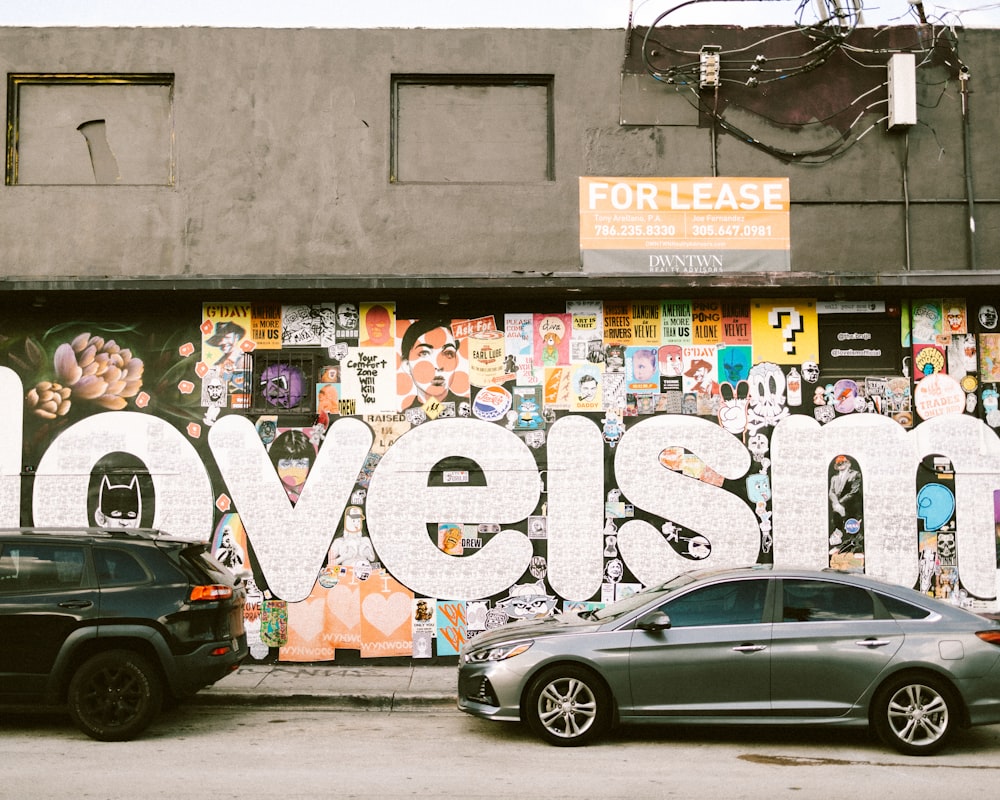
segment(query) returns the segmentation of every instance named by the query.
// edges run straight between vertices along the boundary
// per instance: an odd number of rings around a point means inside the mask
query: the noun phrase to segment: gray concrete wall
[[[19,185],[0,188],[0,229],[7,277],[61,278],[432,275],[501,277],[541,271],[574,274],[579,268],[577,177],[584,175],[710,176],[713,164],[722,176],[789,176],[792,201],[792,268],[794,272],[871,273],[969,268],[968,221],[959,81],[942,68],[927,74],[936,80],[919,87],[920,123],[905,137],[878,124],[859,145],[826,166],[789,165],[722,133],[714,144],[711,131],[674,92],[627,65],[623,82],[624,31],[472,30],[17,29],[0,29],[0,62],[7,73],[172,73],[173,185]],[[551,74],[554,180],[486,183],[390,183],[391,78],[393,74]],[[961,57],[972,73],[971,138],[980,270],[993,270],[1000,239],[1000,177],[993,140],[1000,118],[991,90],[1000,76],[1000,31],[959,31]],[[812,94],[843,79],[843,70],[834,63],[801,79]],[[768,108],[778,114],[795,101],[778,88],[770,89]],[[745,122],[766,135],[772,126],[749,113]],[[903,205],[904,177],[911,207]]]

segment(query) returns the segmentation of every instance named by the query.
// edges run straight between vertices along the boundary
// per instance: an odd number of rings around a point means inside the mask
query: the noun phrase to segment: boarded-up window
[[[391,181],[398,182],[518,183],[553,180],[552,76],[395,76],[393,80],[393,150]]]
[[[172,108],[173,76],[164,74],[96,75],[12,74],[8,76],[8,126],[6,184],[85,185],[174,185],[174,171]]]

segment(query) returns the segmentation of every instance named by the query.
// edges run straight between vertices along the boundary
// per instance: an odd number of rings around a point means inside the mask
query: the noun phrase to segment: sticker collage
[[[968,441],[1000,427],[1000,330],[996,306],[954,298],[828,302],[809,298],[570,302],[557,311],[461,316],[401,315],[394,300],[298,303],[202,302],[197,325],[157,331],[150,321],[57,322],[41,333],[9,338],[0,352],[26,388],[25,462],[59,470],[45,452],[74,431],[91,452],[87,494],[87,524],[154,525],[178,499],[150,462],[191,447],[208,477],[212,546],[221,562],[246,575],[250,593],[246,614],[253,658],[305,662],[330,661],[342,650],[367,658],[455,656],[466,639],[501,624],[611,603],[684,568],[772,562],[776,548],[775,490],[782,464],[771,443],[786,419],[807,418],[806,439],[827,426],[844,441],[796,456],[817,464],[819,478],[785,477],[785,484],[822,508],[824,527],[806,544],[783,543],[789,556],[815,554],[820,536],[825,566],[862,571],[882,549],[894,490],[876,487],[877,438],[864,434],[873,420],[900,443],[921,426],[970,417]],[[985,537],[982,523],[958,529],[962,504],[952,457],[936,452],[899,483],[912,527],[912,546],[896,573],[941,600],[975,606],[994,600],[996,516],[988,521],[989,564],[958,563],[959,544]],[[158,416],[183,435],[183,447],[156,431],[145,416]],[[99,415],[103,433],[82,434],[74,421]],[[69,508],[43,512],[56,519],[79,517]],[[976,504],[1000,507],[992,495]]]

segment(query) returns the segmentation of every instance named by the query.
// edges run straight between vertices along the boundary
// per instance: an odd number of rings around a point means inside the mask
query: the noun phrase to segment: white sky
[[[6,0],[0,10],[0,26],[87,26],[164,27],[185,26],[291,28],[467,28],[471,27],[538,28],[624,28],[633,4],[635,25],[647,25],[683,0],[591,0],[289,0],[175,0],[155,2],[151,0]],[[662,24],[794,25],[799,20],[809,25],[817,20],[816,0],[801,0],[805,11],[799,16],[800,0],[697,0],[665,18]],[[927,21],[969,27],[1000,29],[1000,0],[923,0]],[[864,0],[864,25],[908,25],[917,22],[914,0]]]

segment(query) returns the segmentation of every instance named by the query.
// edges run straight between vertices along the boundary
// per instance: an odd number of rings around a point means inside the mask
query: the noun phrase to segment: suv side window
[[[85,557],[83,548],[64,545],[52,545],[41,543],[18,543],[3,544],[0,554],[0,592],[35,592],[78,588],[83,584]]]
[[[94,553],[95,564],[99,582],[102,587],[128,585],[146,582],[150,579],[145,569],[137,559],[130,553],[121,550],[109,548],[95,548]]]
[[[862,588],[837,583],[815,580],[783,579],[782,616],[784,622],[874,620],[874,605],[871,595]]]
[[[662,609],[670,618],[672,628],[682,627],[755,624],[761,622],[767,588],[767,579],[752,579],[720,583],[692,591],[664,605]]]

